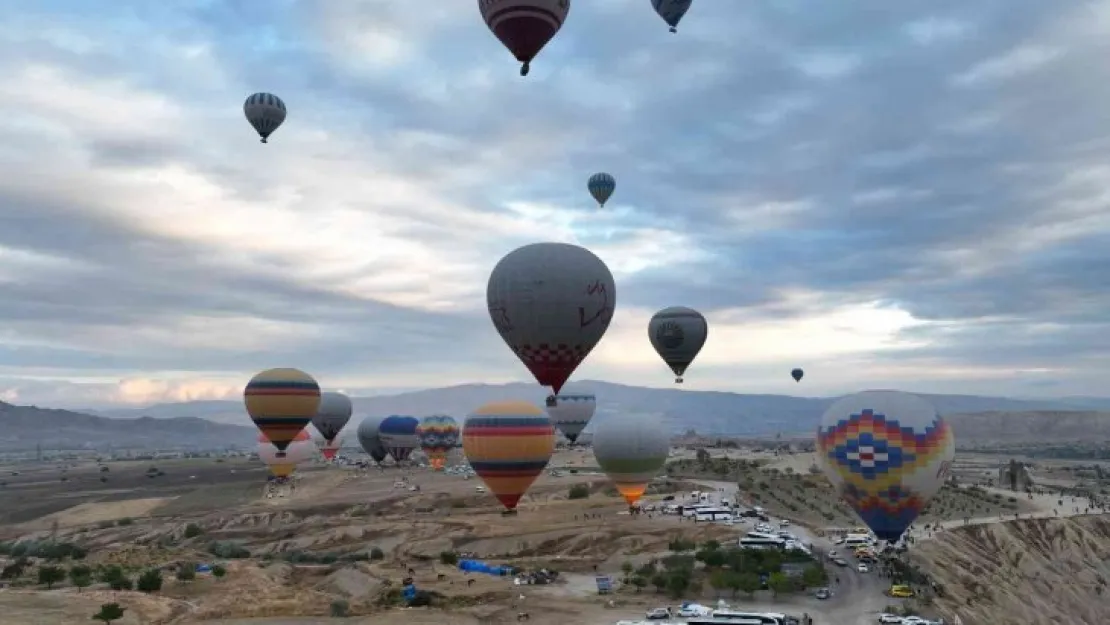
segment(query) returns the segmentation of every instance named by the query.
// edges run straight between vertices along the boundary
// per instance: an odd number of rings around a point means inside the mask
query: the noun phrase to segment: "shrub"
[[[590,494],[588,484],[575,484],[570,487],[568,491],[568,499],[575,500],[588,498]]]
[[[196,577],[196,564],[192,562],[186,562],[179,565],[175,576],[178,581],[193,581]]]
[[[100,611],[93,615],[91,619],[105,622],[103,623],[108,624],[123,617],[126,610],[117,603],[101,604]]]
[[[349,613],[349,605],[347,601],[341,599],[330,602],[330,613],[332,617],[347,617]]]
[[[41,566],[38,571],[38,583],[46,585],[49,590],[55,584],[65,579],[66,573],[62,568],[53,566]]]
[[[199,536],[203,534],[203,530],[197,525],[193,523],[190,523],[186,525],[184,532],[184,537],[187,539],[193,538]]]
[[[378,547],[372,547],[369,553],[369,557],[371,561],[379,561],[384,559],[385,555],[382,549]]]
[[[146,593],[153,593],[161,590],[163,582],[163,578],[159,569],[148,569],[137,579],[136,588],[140,591]]]
[[[240,544],[233,541],[212,541],[207,547],[208,552],[213,555],[221,558],[234,559],[251,558],[251,552]]]
[[[444,551],[439,554],[440,563],[452,566],[457,565],[459,559],[458,554],[452,551]]]

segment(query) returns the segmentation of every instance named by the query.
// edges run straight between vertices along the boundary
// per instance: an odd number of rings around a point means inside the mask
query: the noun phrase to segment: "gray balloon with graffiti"
[[[675,383],[682,383],[685,372],[692,363],[706,342],[708,331],[707,321],[702,314],[695,310],[685,307],[671,307],[659,311],[650,320],[648,326],[648,336],[655,350],[676,375]]]
[[[565,243],[546,242],[526,245],[511,252],[499,261],[491,273],[487,287],[487,303],[492,322],[502,338],[542,386],[549,386],[556,395],[575,370],[600,341],[609,327],[616,304],[616,288],[611,272],[602,260],[585,248]]]

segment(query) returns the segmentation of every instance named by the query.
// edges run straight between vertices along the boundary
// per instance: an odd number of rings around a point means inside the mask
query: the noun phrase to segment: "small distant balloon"
[[[591,176],[588,181],[587,186],[589,193],[598,203],[602,209],[615,190],[616,182],[614,177],[608,173],[600,172]]]
[[[791,375],[796,382],[800,382],[804,375],[804,371],[800,368],[795,368],[791,371]]]
[[[522,65],[520,72],[521,76],[527,76],[530,69],[530,63],[542,49],[558,32],[569,14],[570,0],[478,0],[478,5],[483,19],[490,30],[514,56]]]
[[[677,26],[690,7],[693,0],[652,0],[652,6],[655,11],[670,27],[670,33],[677,33]]]
[[[244,113],[248,121],[258,133],[261,138],[261,143],[268,143],[269,136],[279,128],[286,119],[287,112],[285,104],[278,96],[268,93],[260,92],[249,96],[244,103]]]
[[[686,369],[690,366],[706,342],[708,330],[707,322],[702,314],[695,310],[685,307],[669,307],[658,312],[649,320],[648,331],[649,339],[657,352],[674,373],[676,383],[682,383]]]

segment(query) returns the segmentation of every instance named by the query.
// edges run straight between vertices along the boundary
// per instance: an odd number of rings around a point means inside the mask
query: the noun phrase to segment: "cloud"
[[[93,9],[78,2],[15,3],[0,32],[0,346],[0,398],[74,407],[234,396],[250,373],[268,366],[300,366],[335,388],[397,388],[526,378],[486,318],[483,292],[488,271],[511,248],[538,240],[574,241],[598,252],[618,279],[619,304],[612,329],[578,375],[637,384],[669,384],[669,375],[645,342],[644,325],[652,310],[678,304],[700,308],[711,321],[710,343],[687,377],[688,388],[820,394],[891,385],[937,392],[1099,394],[1110,369],[1108,167],[1110,89],[1102,43],[1110,32],[1110,1],[1064,6],[1030,0],[842,3],[816,11],[801,2],[695,4],[676,36],[639,1],[576,3],[567,24],[522,80],[512,59],[465,1],[412,9],[402,2],[281,0],[262,14],[235,0],[184,6],[122,1]],[[258,89],[279,93],[290,106],[290,120],[262,147],[241,116],[241,99]],[[618,190],[603,212],[586,196],[585,179],[597,170],[616,175]],[[786,375],[794,365],[808,370],[801,387]]]

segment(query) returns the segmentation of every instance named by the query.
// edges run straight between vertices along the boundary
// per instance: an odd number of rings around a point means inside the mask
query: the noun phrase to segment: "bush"
[[[163,582],[163,578],[159,569],[147,569],[138,579],[136,585],[137,590],[146,593],[153,593],[161,590]]]
[[[458,554],[452,551],[444,551],[439,554],[440,563],[452,566],[457,565],[459,559]]]
[[[130,578],[122,575],[121,576],[108,582],[110,588],[115,591],[133,590],[134,584]]]
[[[193,538],[199,536],[203,534],[203,530],[197,525],[193,523],[190,523],[186,525],[184,532],[184,537],[187,539]]]
[[[133,524],[133,519],[129,517],[123,517],[125,518],[118,519],[116,523],[117,525],[122,527],[125,526],[129,526]]]
[[[92,571],[89,566],[80,565],[71,567],[68,574],[72,584],[77,588],[82,589],[91,585],[92,581]]]
[[[196,564],[192,562],[186,562],[179,565],[175,576],[178,581],[193,581],[196,577]]]
[[[92,616],[93,620],[101,621],[108,624],[123,617],[126,609],[122,607],[117,603],[101,604],[100,611]]]
[[[332,617],[347,617],[349,613],[349,605],[347,601],[339,599],[330,603],[330,613]]]
[[[371,561],[379,561],[384,559],[385,555],[382,549],[378,547],[372,547],[369,553],[369,557]]]
[[[207,547],[208,552],[213,555],[221,558],[234,559],[251,558],[251,552],[240,544],[233,541],[212,541]]]
[[[227,573],[227,569],[220,565],[214,565],[211,569],[212,575],[218,579],[224,577]]]
[[[575,500],[588,498],[590,494],[589,487],[587,484],[575,484],[570,487],[568,491],[568,499]]]

